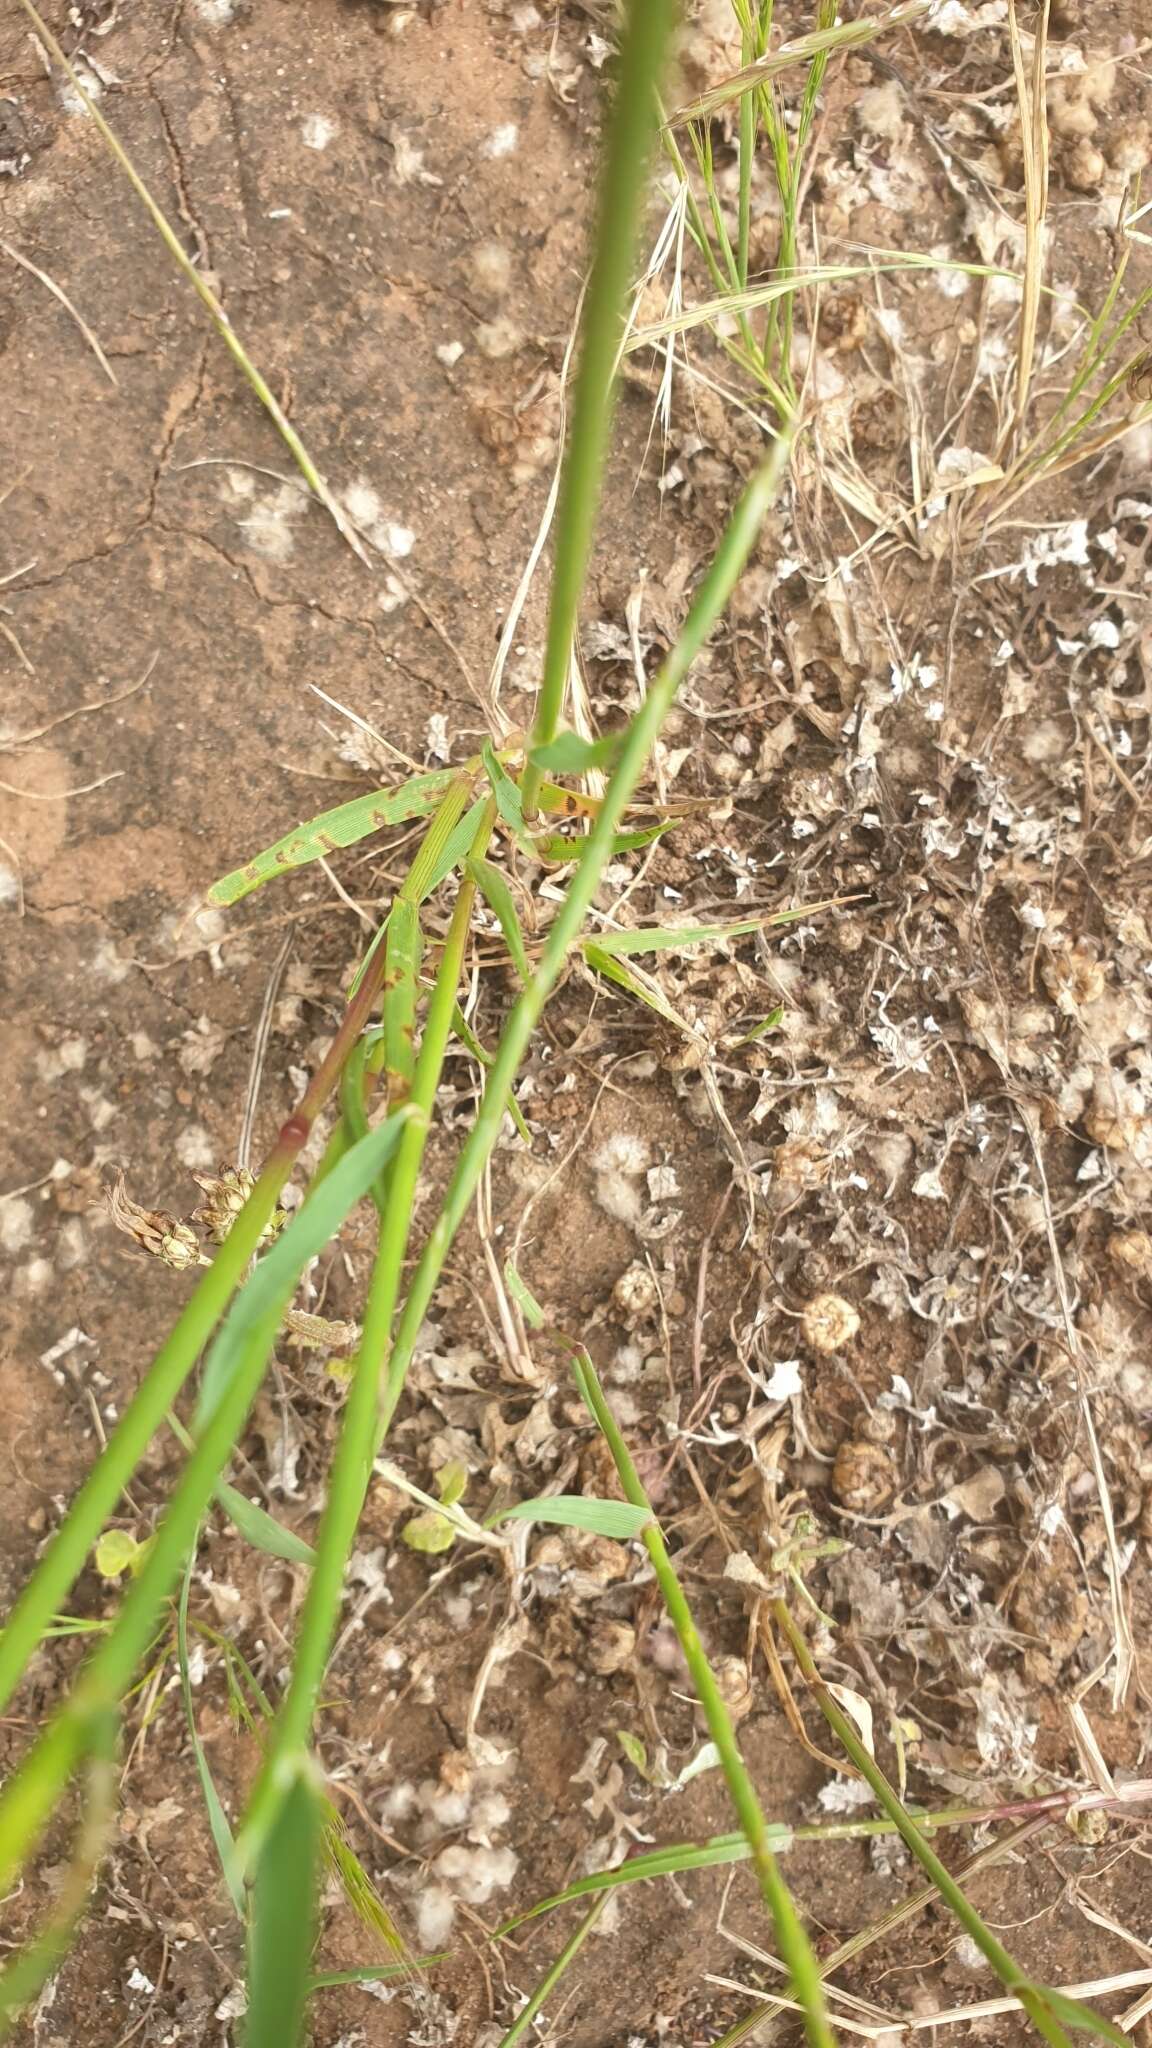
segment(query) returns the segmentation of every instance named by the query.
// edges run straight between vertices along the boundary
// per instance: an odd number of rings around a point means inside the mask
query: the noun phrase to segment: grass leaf
[[[501,869],[486,859],[474,858],[467,861],[467,869],[497,918],[516,973],[521,983],[526,983],[531,974],[523,932],[510,887]]]
[[[677,927],[657,927],[598,932],[594,944],[600,953],[614,957],[628,956],[666,950],[680,950],[698,944],[720,944],[759,930],[769,921],[761,916],[724,925]]]
[[[537,1330],[543,1328],[546,1319],[543,1309],[523,1279],[510,1256],[504,1264],[504,1279],[508,1292],[516,1302],[525,1320],[530,1327]]]
[[[260,1505],[249,1500],[230,1483],[221,1481],[215,1489],[215,1499],[241,1535],[257,1550],[286,1561],[311,1566],[315,1561],[315,1552],[309,1544],[281,1523]]]
[[[490,781],[499,815],[517,839],[524,840],[526,836],[523,805],[519,786],[509,775],[496,753],[490,741],[486,741],[482,750],[482,760]]]
[[[888,30],[923,17],[929,11],[931,0],[906,0],[885,15],[844,22],[786,42],[777,51],[743,67],[670,115],[667,126],[674,127],[692,121],[706,121],[727,105],[790,68],[807,64],[818,58],[856,47],[871,41]]]
[[[480,797],[464,813],[445,839],[436,859],[431,863],[423,883],[420,900],[424,900],[447,876],[462,865],[473,843],[486,807],[486,800]]]
[[[584,1530],[621,1541],[637,1537],[651,1520],[651,1512],[628,1503],[580,1495],[554,1495],[535,1498],[501,1510],[483,1525],[489,1528],[506,1521],[526,1521]]]
[[[283,1795],[276,1817],[256,1865],[249,1944],[249,2001],[243,2048],[295,2048],[302,2036],[317,1918],[316,1884],[322,1821],[321,1797],[308,1758],[300,1758],[293,1783]]]
[[[564,731],[546,744],[532,750],[531,759],[537,768],[560,774],[582,774],[591,769],[610,768],[620,755],[624,737],[622,733],[609,733],[596,740],[588,739],[573,731]]]
[[[198,1437],[209,1424],[253,1330],[275,1310],[287,1308],[305,1265],[322,1251],[338,1230],[356,1193],[349,1193],[375,1178],[397,1145],[405,1120],[403,1112],[390,1118],[351,1149],[326,1180],[316,1187],[277,1242],[269,1249],[235,1299],[206,1359],[193,1431]]]
[[[688,1021],[674,1008],[654,978],[642,970],[626,966],[603,949],[598,942],[585,941],[582,949],[588,966],[650,1009],[673,1027],[689,1037],[697,1036]]]
[[[233,1907],[239,1919],[243,1922],[246,1904],[243,1889],[231,1873],[233,1835],[215,1784],[197,1728],[189,1662],[187,1633],[189,1596],[196,1555],[196,1541],[190,1548],[177,1607],[177,1658],[185,1716],[213,1842]]]
[[[432,813],[460,771],[447,768],[409,779],[395,791],[377,790],[319,815],[301,825],[235,871],[215,882],[207,894],[210,905],[232,906],[277,875],[299,868],[329,853],[355,844],[377,830]]]

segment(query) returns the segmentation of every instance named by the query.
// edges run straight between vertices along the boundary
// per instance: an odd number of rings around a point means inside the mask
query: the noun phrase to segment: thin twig
[[[143,673],[138,680],[110,696],[88,702],[54,717],[38,727],[17,735],[0,737],[0,749],[13,749],[34,742],[75,719],[101,711],[121,702],[142,690],[152,676],[159,659],[159,650],[150,657]]]
[[[118,380],[96,336],[61,287],[45,272],[23,255],[5,239],[0,236],[0,250],[13,262],[40,281],[65,309],[74,321],[113,386],[118,389]]]

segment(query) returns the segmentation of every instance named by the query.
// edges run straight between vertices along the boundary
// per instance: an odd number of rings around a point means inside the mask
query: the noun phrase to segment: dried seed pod
[[[439,1776],[442,1786],[451,1792],[462,1793],[470,1790],[475,1774],[475,1763],[466,1751],[452,1750],[444,1753],[439,1763]]]
[[[1130,177],[1137,176],[1146,169],[1152,156],[1152,132],[1146,119],[1135,118],[1117,123],[1110,127],[1105,137],[1106,154],[1113,168]]]
[[[894,1498],[898,1481],[896,1468],[889,1452],[880,1445],[860,1440],[850,1440],[841,1445],[836,1455],[831,1480],[831,1492],[842,1505],[856,1513],[873,1514],[883,1509]]]
[[[725,1654],[712,1660],[712,1669],[719,1689],[733,1721],[743,1720],[750,1711],[754,1702],[753,1688],[747,1664],[743,1657],[733,1654]]]
[[[1132,1229],[1113,1233],[1108,1239],[1107,1250],[1114,1262],[1138,1278],[1152,1279],[1152,1232],[1140,1229]]]
[[[657,1313],[659,1298],[656,1282],[648,1267],[640,1261],[634,1261],[618,1278],[613,1287],[613,1302],[626,1326],[630,1327],[637,1323],[652,1320]]]
[[[843,1297],[829,1292],[816,1295],[804,1306],[800,1320],[804,1340],[812,1350],[822,1354],[831,1354],[845,1347],[855,1337],[860,1327],[860,1316],[854,1305]]]
[[[1147,1128],[1148,1120],[1143,1116],[1126,1109],[1112,1107],[1106,1104],[1094,1104],[1086,1112],[1083,1119],[1084,1130],[1092,1143],[1110,1151],[1133,1151],[1141,1141]]]
[[[1041,973],[1050,994],[1063,1014],[1075,1016],[1081,1007],[1098,999],[1105,991],[1106,977],[1104,968],[1088,947],[1082,944],[1062,943],[1041,957]]]
[[[610,1676],[623,1669],[633,1661],[636,1647],[636,1635],[633,1627],[624,1621],[602,1620],[593,1625],[587,1638],[586,1660],[589,1667],[597,1676]]]
[[[784,1140],[773,1152],[770,1194],[774,1199],[792,1202],[802,1194],[820,1186],[828,1179],[832,1163],[830,1154],[817,1140],[795,1137]]]
[[[222,1165],[216,1176],[193,1172],[192,1176],[206,1198],[203,1204],[193,1212],[193,1220],[202,1226],[213,1243],[220,1244],[226,1239],[236,1218],[244,1207],[255,1186],[255,1179],[246,1167]],[[261,1236],[260,1244],[272,1242],[278,1235],[286,1219],[286,1212],[278,1208],[273,1213]]]
[[[1076,190],[1091,192],[1099,190],[1106,173],[1105,159],[1101,151],[1085,134],[1077,140],[1067,155],[1065,162],[1065,175],[1069,184]]]
[[[209,1264],[196,1234],[190,1225],[166,1212],[146,1210],[126,1195],[125,1175],[121,1170],[112,1186],[104,1191],[110,1216],[115,1226],[135,1241],[143,1250],[178,1272],[194,1265]]]
[[[1031,1568],[1021,1576],[1013,1595],[1012,1614],[1016,1626],[1028,1635],[1039,1639],[1046,1653],[1062,1662],[1079,1644],[1089,1617],[1088,1600],[1072,1572],[1055,1569],[1050,1566]]]

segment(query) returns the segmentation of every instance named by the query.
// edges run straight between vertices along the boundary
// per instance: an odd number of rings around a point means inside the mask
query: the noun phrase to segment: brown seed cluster
[[[255,1186],[252,1174],[244,1167],[222,1166],[217,1175],[192,1174],[206,1199],[187,1221],[168,1212],[146,1209],[127,1195],[125,1174],[119,1170],[112,1185],[103,1191],[113,1224],[147,1253],[177,1271],[210,1263],[194,1224],[200,1226],[212,1244],[222,1245]],[[276,1239],[286,1220],[286,1211],[275,1209],[259,1240],[262,1245]]]

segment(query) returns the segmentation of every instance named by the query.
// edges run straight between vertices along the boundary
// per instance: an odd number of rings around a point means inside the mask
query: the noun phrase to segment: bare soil
[[[711,1053],[575,971],[551,1012],[520,1097],[534,1137],[496,1155],[489,1241],[472,1225],[458,1244],[393,1442],[416,1483],[463,1456],[475,1505],[549,1485],[612,1486],[558,1359],[507,1347],[490,1285],[508,1247],[555,1320],[587,1337],[669,1528],[710,1649],[727,1660],[747,1753],[772,1815],[794,1823],[851,1812],[851,1791],[795,1739],[726,1557],[770,1561],[801,1510],[850,1547],[813,1571],[827,1674],[869,1697],[887,1764],[898,1726],[917,1803],[1025,1798],[1086,1777],[1068,1708],[1078,1695],[1118,1784],[1146,1775],[1150,1502],[1152,959],[1148,442],[1143,433],[1032,496],[993,534],[957,499],[923,516],[941,448],[993,448],[992,392],[1009,389],[1015,309],[986,284],[891,279],[822,300],[814,427],[753,571],[668,731],[660,773],[693,814],[646,858],[627,916],[687,920],[846,899],[722,957],[697,953],[660,971]],[[556,449],[560,365],[580,288],[607,32],[595,9],[255,0],[83,0],[67,32],[107,113],[333,486],[374,518],[396,560],[368,573],[296,485],[276,435],[11,1],[0,22],[0,206],[4,241],[60,286],[101,343],[115,386],[63,305],[0,247],[0,843],[6,1118],[0,1138],[0,1593],[14,1595],[188,1287],[114,1234],[100,1189],[120,1166],[137,1201],[187,1214],[194,1171],[237,1158],[261,1010],[270,1016],[251,1150],[259,1158],[332,1030],[350,963],[404,856],[371,846],[221,914],[196,910],[214,877],[390,767],[319,688],[419,762],[475,748],[483,681],[538,524]],[[413,1944],[452,1922],[433,1993],[349,1985],[317,1996],[316,2044],[496,2043],[571,1929],[571,1908],[492,1949],[483,1930],[636,1844],[702,1837],[732,1825],[717,1772],[659,1791],[624,1756],[621,1729],[678,1774],[704,1738],[638,1555],[534,1536],[516,1584],[482,1557],[420,1558],[398,1541],[402,1504],[382,1483],[371,1494],[320,1740],[348,1836]],[[131,1726],[121,1825],[77,1948],[16,2038],[43,2048],[230,2042],[242,1945],[214,1863],[172,1656],[163,1650]],[[974,34],[898,37],[830,73],[810,189],[824,252],[853,242],[987,259],[979,223],[1021,211],[1007,44],[995,2]],[[586,624],[589,693],[603,718],[636,701],[629,614],[650,670],[759,444],[748,418],[684,378],[667,447],[650,430],[654,373],[632,360]],[[751,2002],[705,1979],[773,1980],[717,1929],[725,1872],[621,1891],[550,2008],[551,2038],[582,2048],[714,2043]],[[1151,1938],[1138,1809],[1098,1833],[1057,1824],[972,1888],[979,1907],[1036,1974],[1065,1985],[1140,1966]],[[1110,70],[1089,116],[1102,179],[1086,186],[1070,132],[1054,142],[1055,282],[1095,308],[1110,277],[1118,177],[1147,137],[1147,62],[1136,0],[1084,9],[1055,8],[1056,48]],[[313,1532],[343,1387],[321,1358],[285,1344],[248,1440],[242,1482],[303,1535]],[[194,1604],[276,1694],[302,1585],[218,1525],[205,1530]],[[838,1975],[841,1985],[907,2014],[985,1998],[992,1989],[955,1926],[932,1907]],[[916,1890],[911,1864],[883,1842],[796,1847],[786,1868],[825,1952]],[[197,1675],[198,1727],[228,1811],[237,1812],[257,1763],[211,1651]],[[1107,1532],[1084,1414],[1094,1418],[1137,1660],[1117,1706]],[[76,1646],[45,1651],[0,1737],[6,1767],[66,1684]],[[325,1315],[354,1315],[371,1251],[367,1216],[313,1278]],[[333,1887],[321,1959],[333,1971],[387,1958]],[[528,721],[543,634],[534,591],[503,684],[511,718]],[[122,1518],[144,1536],[180,1463],[174,1441],[156,1443]],[[426,1202],[473,1111],[475,1073],[453,1059]],[[13,1942],[44,1913],[68,1847],[63,1828],[5,1918]],[[822,1352],[804,1310],[826,1291],[852,1304],[857,1332]],[[511,990],[503,969],[481,973],[476,1029],[490,1042]],[[764,1947],[752,1886],[737,1875],[724,1923]],[[686,60],[714,77],[732,52],[709,15]],[[98,1618],[117,1596],[90,1570],[70,1611]],[[828,477],[861,479],[890,524],[880,529]],[[635,1630],[635,1648],[605,1672],[612,1623]],[[1002,2015],[967,2028],[1007,2044],[1024,2031]],[[975,1845],[960,1831],[940,1837],[953,1865]],[[1055,324],[1044,390],[1063,388]]]

